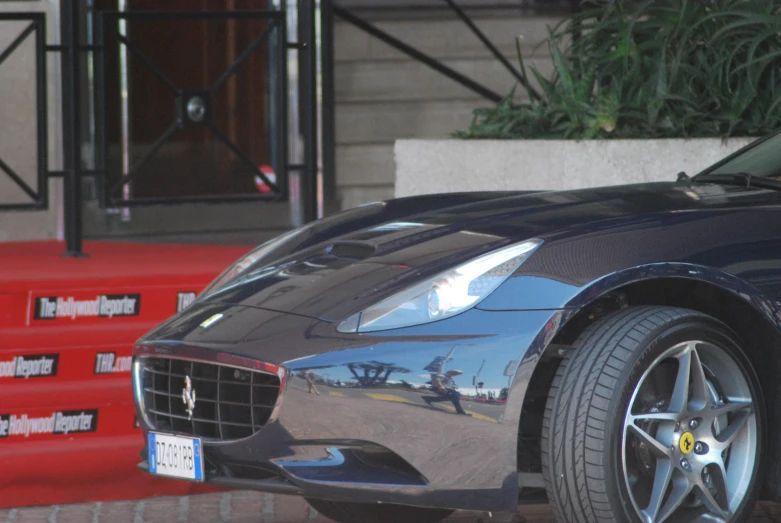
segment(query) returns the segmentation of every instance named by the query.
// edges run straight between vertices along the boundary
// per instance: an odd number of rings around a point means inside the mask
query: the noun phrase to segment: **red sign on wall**
[[[30,505],[138,498],[156,495],[173,495],[206,491],[208,487],[150,477],[136,469],[144,440],[136,420],[131,379],[133,343],[141,336],[194,301],[197,292],[249,248],[245,247],[215,247],[85,242],[85,249],[91,256],[82,259],[62,258],[63,246],[54,242],[28,242],[2,245],[0,252],[0,465],[0,508]]]

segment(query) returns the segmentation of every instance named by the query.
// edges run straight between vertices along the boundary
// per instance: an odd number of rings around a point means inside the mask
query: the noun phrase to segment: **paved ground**
[[[436,403],[431,407],[424,402],[423,397],[438,397],[432,391],[411,391],[400,389],[390,389],[381,393],[367,391],[367,389],[336,388],[320,386],[320,392],[335,397],[367,397],[381,401],[411,404],[426,408],[435,408],[455,412],[454,406],[448,401]],[[495,422],[504,410],[503,405],[489,404],[463,399],[461,403],[466,412],[477,419]]]
[[[316,513],[300,498],[251,492],[232,492],[183,497],[160,498],[137,501],[97,503],[0,510],[0,523],[255,523],[328,523],[332,521]],[[554,523],[547,506],[524,506],[517,517],[472,513],[460,513],[449,518],[446,523]],[[781,504],[763,503],[756,510],[749,523],[762,523],[781,522]]]

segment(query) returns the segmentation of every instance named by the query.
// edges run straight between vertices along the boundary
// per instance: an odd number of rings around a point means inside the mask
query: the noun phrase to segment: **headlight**
[[[391,329],[422,324],[450,317],[471,308],[489,295],[515,271],[543,241],[539,239],[533,239],[511,245],[481,256],[469,262],[447,271],[392,296],[344,320],[337,329],[340,332],[367,332]]]
[[[237,278],[258,262],[270,254],[286,242],[306,229],[306,227],[292,230],[270,240],[251,251],[232,265],[219,276],[201,293],[200,298],[204,297],[217,291],[231,281]]]

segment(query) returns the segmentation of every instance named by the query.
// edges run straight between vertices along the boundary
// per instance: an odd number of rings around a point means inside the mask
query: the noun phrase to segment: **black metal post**
[[[324,214],[329,214],[329,208],[335,206],[337,197],[336,192],[336,162],[335,158],[336,140],[335,109],[334,58],[334,17],[332,0],[321,0],[321,56],[322,70],[321,74],[322,88],[322,135],[321,139],[322,155]]]
[[[317,92],[316,88],[317,76],[315,16],[315,0],[300,0],[298,4],[299,8],[299,61],[301,69],[299,89],[300,111],[304,141],[304,163],[306,167],[300,180],[304,224],[317,219],[317,174],[318,170],[317,137]]]
[[[106,105],[105,58],[106,54],[105,49],[104,15],[93,10],[94,24],[93,40],[98,50],[95,62],[95,119],[96,137],[95,168],[102,173],[94,178],[98,197],[101,208],[106,208],[106,181],[108,172],[107,115]]]
[[[82,249],[82,205],[81,178],[80,79],[79,25],[79,0],[63,0],[62,5],[62,40],[68,51],[62,54],[63,76],[63,84],[62,89],[64,113],[63,124],[65,156],[65,172],[63,192],[64,218],[66,247],[66,256],[83,257]]]
[[[36,82],[37,116],[38,188],[41,200],[40,204],[41,208],[48,208],[49,203],[48,196],[48,182],[46,174],[48,170],[48,127],[47,122],[48,108],[46,92],[47,88],[46,65],[47,58],[46,53],[46,24],[44,18],[38,22],[38,28],[36,36]]]
[[[276,20],[277,27],[276,32],[276,43],[275,54],[277,62],[276,69],[277,78],[275,84],[276,91],[275,102],[275,109],[276,125],[273,131],[273,135],[276,139],[276,162],[273,166],[276,172],[280,174],[280,188],[285,199],[290,201],[289,150],[289,139],[288,135],[289,123],[289,115],[288,106],[289,102],[288,83],[288,52],[287,2],[283,0],[280,4],[281,18]]]

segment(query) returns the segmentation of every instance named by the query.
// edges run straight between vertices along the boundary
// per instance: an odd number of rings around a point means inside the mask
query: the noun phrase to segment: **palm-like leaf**
[[[650,0],[642,1],[604,0],[600,2],[583,2],[583,9],[550,30],[547,41],[554,67],[552,76],[546,77],[533,67],[527,68],[519,52],[520,69],[525,79],[533,78],[540,88],[542,99],[514,106],[512,95],[493,108],[477,110],[470,129],[457,135],[472,138],[573,138],[696,137],[764,134],[781,125],[781,4],[764,0]]]

